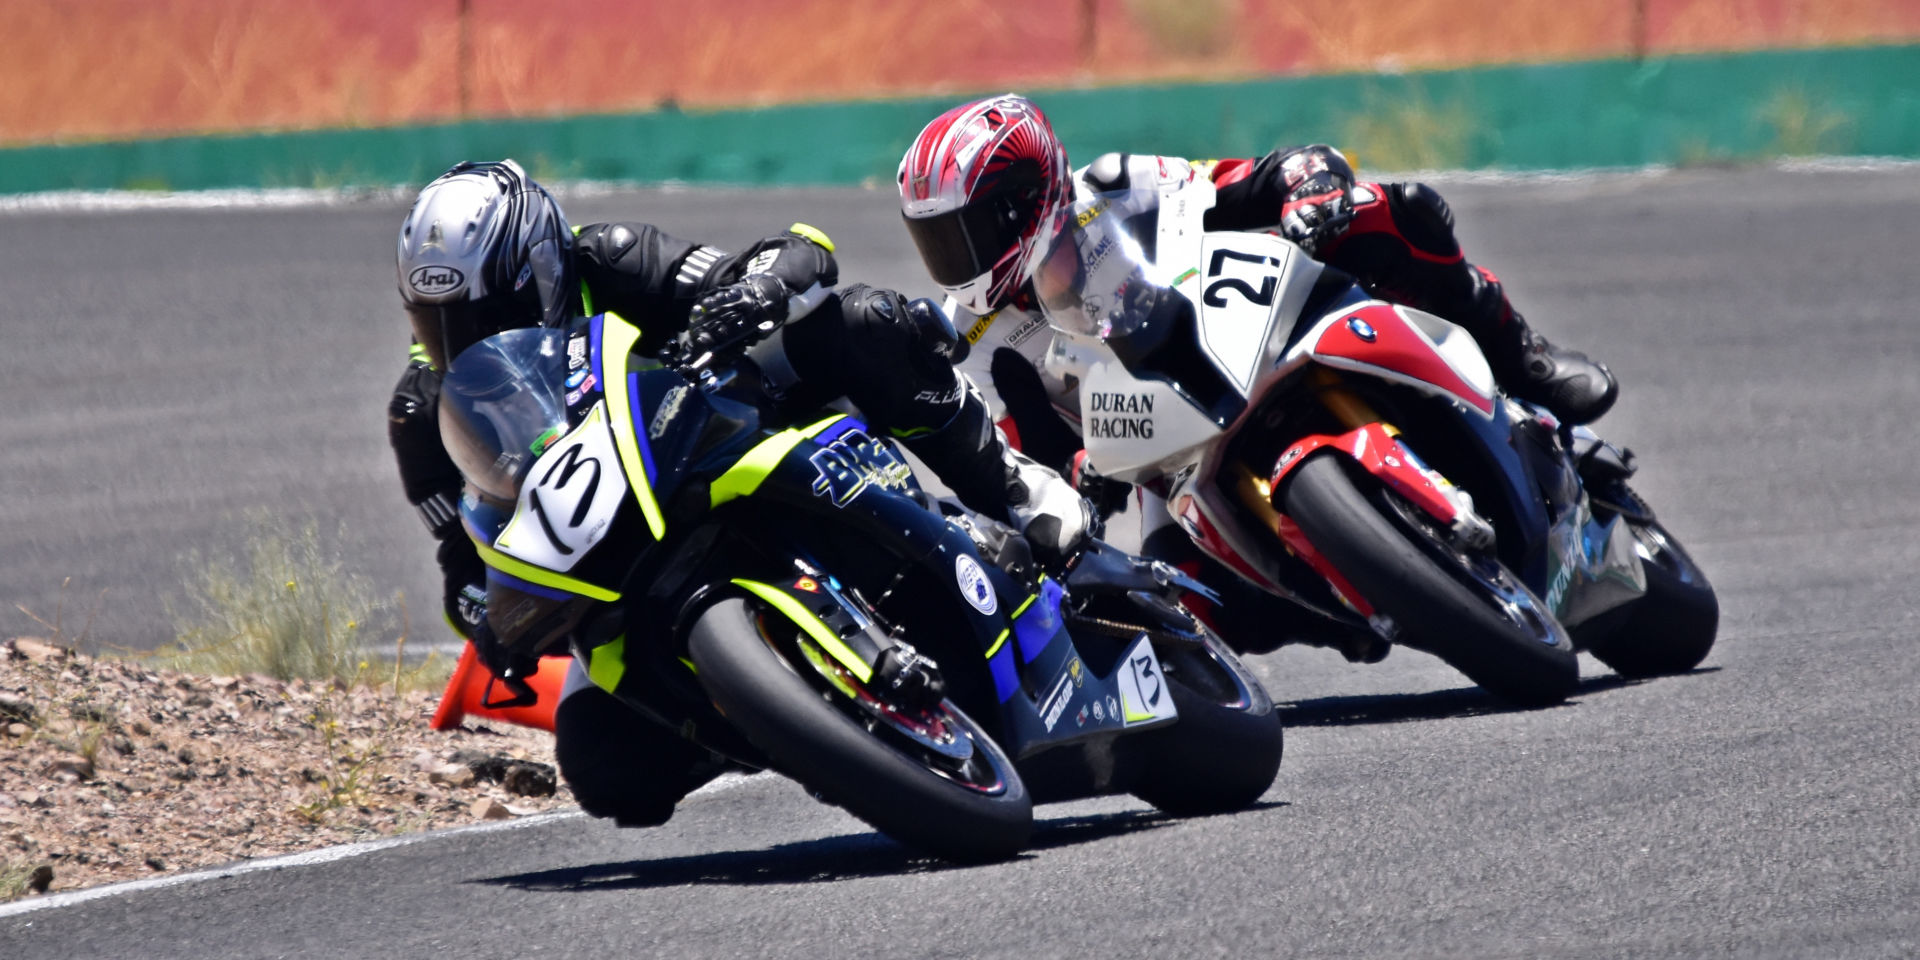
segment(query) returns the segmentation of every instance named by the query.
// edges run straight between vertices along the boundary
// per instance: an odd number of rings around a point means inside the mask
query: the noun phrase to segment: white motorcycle
[[[1086,197],[1075,206],[1076,227],[1051,251],[1034,284],[1058,336],[1046,362],[1051,374],[1079,379],[1081,427],[1089,461],[1101,474],[1164,494],[1164,508],[1202,551],[1255,589],[1239,593],[1290,607],[1254,617],[1298,638],[1330,643],[1404,644],[1436,654],[1498,697],[1529,706],[1558,702],[1577,686],[1576,642],[1624,675],[1639,677],[1690,670],[1710,651],[1717,626],[1717,600],[1703,573],[1626,483],[1633,471],[1632,455],[1499,390],[1484,356],[1465,330],[1431,314],[1374,299],[1351,278],[1271,233],[1205,232],[1202,217],[1215,198],[1212,184],[1197,178],[1160,184],[1157,202],[1144,204],[1132,192]]]

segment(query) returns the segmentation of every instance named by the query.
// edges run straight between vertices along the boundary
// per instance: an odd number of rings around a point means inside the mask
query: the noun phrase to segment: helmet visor
[[[521,482],[541,450],[542,442],[566,431],[567,421],[563,396],[567,365],[563,330],[524,327],[488,338],[459,355],[442,380],[438,414],[444,446],[465,479],[484,495],[506,503],[518,501]]]
[[[996,197],[927,218],[904,217],[906,226],[934,282],[943,286],[962,285],[991,271],[1019,242],[1028,224],[1013,193]]]
[[[503,330],[536,324],[541,319],[539,314],[508,298],[496,296],[444,304],[405,304],[415,339],[426,351],[435,369],[446,372],[452,360],[458,358],[468,347]]]

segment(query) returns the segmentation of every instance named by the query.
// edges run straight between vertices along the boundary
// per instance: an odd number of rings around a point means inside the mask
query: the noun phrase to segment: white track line
[[[349,844],[248,861],[186,873],[118,883],[0,904],[0,919],[38,911],[65,907],[99,899],[271,870],[319,865],[450,837],[516,830],[584,817],[585,813],[575,810],[532,815],[508,821],[467,826]],[[730,773],[690,794],[681,804],[731,790],[749,782],[749,777]]]

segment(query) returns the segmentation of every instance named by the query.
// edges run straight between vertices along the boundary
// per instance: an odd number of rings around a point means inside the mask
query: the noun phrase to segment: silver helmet
[[[397,284],[416,338],[436,368],[445,371],[449,362],[468,346],[503,330],[558,324],[574,313],[573,233],[556,201],[512,160],[495,162],[462,162],[423,188],[400,230],[397,257]]]

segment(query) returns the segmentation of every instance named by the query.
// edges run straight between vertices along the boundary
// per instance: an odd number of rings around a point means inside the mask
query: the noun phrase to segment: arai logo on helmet
[[[982,614],[991,615],[997,611],[997,598],[980,565],[970,556],[963,554],[956,559],[956,580],[968,603]]]
[[[462,272],[451,267],[435,265],[427,265],[412,271],[408,279],[409,285],[417,292],[423,295],[434,296],[446,294],[460,288],[464,283],[464,276]]]
[[[1364,341],[1371,343],[1376,341],[1377,334],[1374,328],[1362,318],[1355,316],[1346,321],[1348,328],[1358,337]]]

